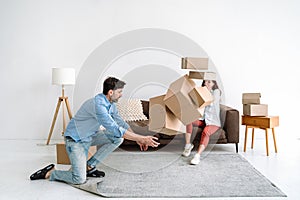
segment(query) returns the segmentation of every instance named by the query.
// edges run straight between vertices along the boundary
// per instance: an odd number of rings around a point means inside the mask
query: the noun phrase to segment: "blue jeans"
[[[117,148],[118,148],[123,141],[123,138],[116,138],[110,134],[106,134],[103,132],[99,132],[93,136],[90,142],[76,142],[71,139],[67,138],[65,139],[66,147],[67,152],[71,163],[72,168],[69,171],[55,170],[51,173],[50,181],[61,181],[72,184],[80,184],[85,183],[86,179],[86,173],[87,165],[91,167],[95,167],[99,163]],[[87,161],[88,150],[90,146],[98,146],[97,152]]]

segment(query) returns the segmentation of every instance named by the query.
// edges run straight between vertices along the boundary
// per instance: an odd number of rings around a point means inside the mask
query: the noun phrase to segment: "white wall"
[[[8,1],[0,0],[0,76],[1,96],[0,139],[46,139],[48,134],[57,99],[60,94],[60,88],[51,84],[51,68],[58,66],[70,66],[76,68],[77,73],[91,52],[104,42],[114,36],[124,32],[142,28],[156,28],[172,30],[188,37],[198,43],[206,52],[214,63],[222,79],[227,104],[241,110],[241,93],[246,92],[262,92],[262,103],[269,103],[269,114],[280,116],[280,126],[277,134],[291,138],[299,137],[300,133],[294,128],[298,123],[299,106],[298,102],[300,89],[299,78],[300,15],[298,11],[300,5],[299,1],[285,0],[244,0],[184,0],[112,0],[108,1],[100,0],[67,0],[63,1],[55,0],[12,0]],[[60,138],[61,118],[59,118],[53,138]],[[69,87],[66,94],[72,98],[73,87]],[[243,127],[240,134],[243,135]]]

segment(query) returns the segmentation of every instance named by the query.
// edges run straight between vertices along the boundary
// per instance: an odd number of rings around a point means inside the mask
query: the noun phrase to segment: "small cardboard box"
[[[190,71],[189,74],[189,78],[195,79],[208,80],[216,80],[216,73],[212,72],[204,72]]]
[[[193,80],[189,79],[188,75],[183,76],[172,83],[171,84],[164,98],[164,102],[165,104],[177,118],[181,120],[181,122],[185,125],[189,124],[201,117],[202,117],[204,112],[204,108],[197,107],[194,103],[189,95],[189,91],[190,93],[196,86],[195,82]]]
[[[260,100],[261,94],[259,93],[243,93],[242,96],[242,104],[260,104]]]
[[[204,70],[208,70],[208,58],[192,57],[184,57],[186,58],[182,58],[181,67],[183,69],[189,69]]]
[[[163,99],[164,99],[165,95],[154,97],[149,99],[149,129],[150,131],[162,133],[168,135],[175,135],[179,134],[184,133],[186,132],[186,128],[184,124],[168,109],[164,103]]]
[[[255,126],[261,128],[273,128],[279,126],[279,116],[266,116],[262,117],[256,116],[242,116],[242,125]]]
[[[63,142],[64,143],[60,143],[56,144],[57,163],[58,164],[64,164],[69,165],[70,163],[70,162],[66,149],[65,143]],[[95,146],[91,146],[89,149],[88,156],[87,160],[93,156],[96,152],[97,151],[97,147]]]
[[[268,105],[266,104],[244,104],[243,107],[243,115],[254,116],[268,116]]]
[[[201,108],[206,106],[212,103],[214,99],[212,95],[208,89],[206,88],[208,87],[195,87],[197,88],[193,88],[189,93],[189,95],[196,106]]]

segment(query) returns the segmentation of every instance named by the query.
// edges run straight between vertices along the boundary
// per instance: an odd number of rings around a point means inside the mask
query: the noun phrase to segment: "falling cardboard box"
[[[189,74],[189,78],[195,79],[208,80],[216,80],[216,73],[212,72],[204,72],[190,71]]]
[[[57,160],[57,164],[63,164],[70,165],[70,161],[67,153],[65,144],[64,142],[62,143],[57,143],[56,146]],[[97,147],[95,146],[91,146],[89,149],[88,154],[88,158],[86,159],[88,159],[93,156],[96,152],[97,151]]]
[[[149,99],[149,129],[150,131],[162,133],[168,135],[175,135],[179,134],[184,133],[186,132],[186,128],[182,122],[168,109],[164,103],[163,99],[164,99],[165,95],[154,97]]]
[[[243,93],[242,96],[242,104],[260,104],[260,100],[261,94],[259,93]]]
[[[268,116],[268,105],[266,104],[244,104],[243,107],[243,115],[252,116]]]
[[[189,79],[188,75],[183,76],[172,83],[170,85],[165,97],[164,98],[164,102],[166,106],[170,109],[177,118],[181,120],[181,122],[185,125],[189,124],[201,117],[203,116],[204,111],[204,107],[202,108],[196,106],[189,95],[189,91],[190,93],[196,86],[195,82],[193,80]]]
[[[207,88],[208,87],[195,87],[197,88],[193,88],[189,93],[189,95],[196,106],[201,108],[206,106],[212,103],[214,99],[211,93]]]
[[[181,67],[183,69],[189,69],[204,70],[208,70],[208,58],[192,57],[184,57],[186,58],[182,58]]]

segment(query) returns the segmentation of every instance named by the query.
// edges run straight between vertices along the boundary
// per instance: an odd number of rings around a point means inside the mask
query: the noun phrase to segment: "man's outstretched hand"
[[[148,148],[148,146],[155,147],[159,147],[157,146],[161,144],[158,141],[157,143],[158,138],[153,136],[144,136],[141,140],[136,143],[140,146],[141,151],[146,151]]]
[[[139,145],[141,151],[147,151],[148,150],[148,146],[143,144],[139,142],[136,143]]]

